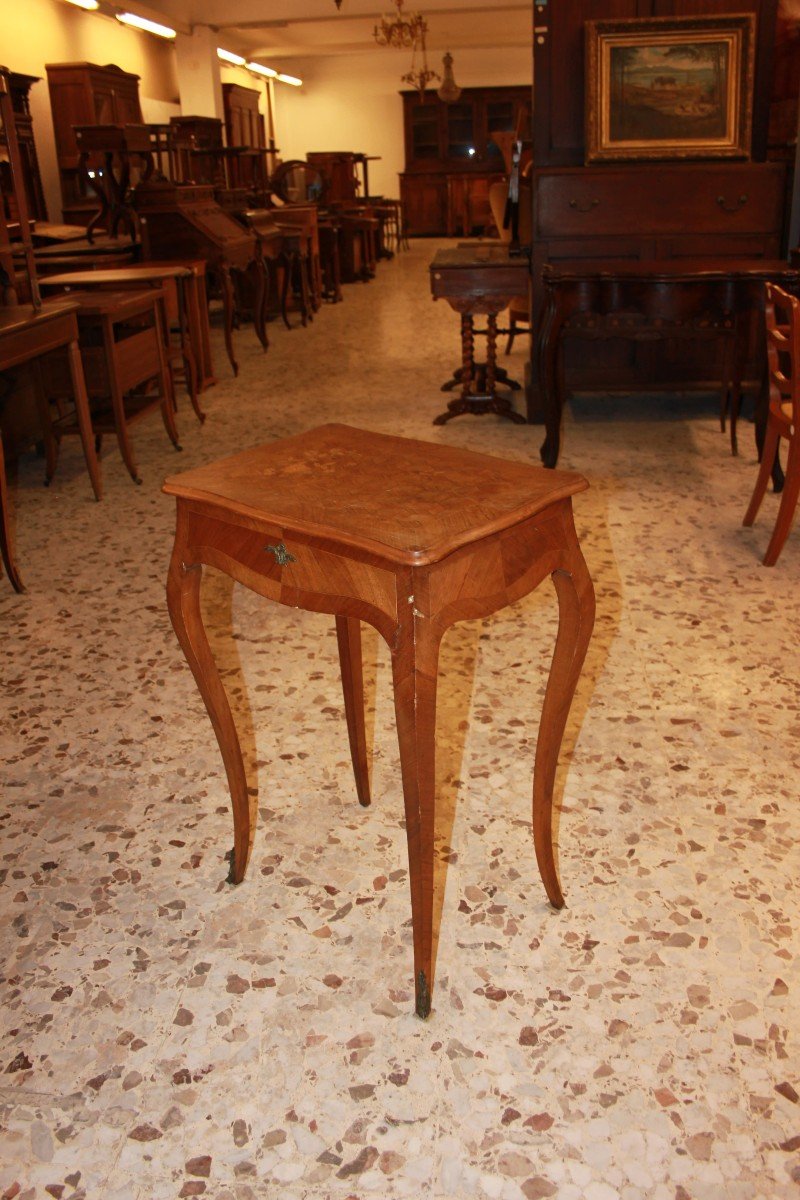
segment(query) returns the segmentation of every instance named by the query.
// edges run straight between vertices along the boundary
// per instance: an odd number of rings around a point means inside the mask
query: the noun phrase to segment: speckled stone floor
[[[576,499],[577,524],[598,592],[597,627],[565,741],[558,840],[566,909],[551,911],[537,874],[529,831],[530,784],[539,706],[556,624],[551,585],[495,617],[454,627],[443,646],[439,718],[440,840],[438,964],[433,1016],[424,1024],[412,1015],[410,906],[388,653],[372,631],[365,634],[375,804],[359,809],[350,772],[332,619],[270,605],[209,572],[204,603],[251,767],[261,817],[248,879],[236,890],[225,882],[232,826],[218,747],[167,618],[163,589],[173,530],[173,504],[159,492],[165,474],[332,419],[536,462],[542,430],[485,417],[432,426],[446,399],[437,388],[458,361],[458,317],[428,296],[427,265],[435,244],[420,242],[301,330],[272,325],[267,356],[247,326],[237,336],[242,372],[233,380],[215,334],[219,385],[207,393],[203,428],[181,397],[179,456],[155,416],[133,431],[144,484],[133,486],[112,443],[103,450],[104,501],[94,503],[77,443],[66,444],[54,485],[43,489],[41,459],[24,457],[13,493],[19,562],[29,592],[19,597],[0,579],[2,642],[0,1193],[1,1200],[166,1200],[170,1197],[423,1200],[775,1200],[800,1196],[800,1069],[797,964],[800,530],[792,534],[776,569],[760,566],[777,504],[770,494],[754,531],[740,526],[756,469],[750,429],[742,428],[740,458],[731,458],[712,398],[576,399],[567,417],[562,465],[584,471],[592,487]],[[521,340],[508,362],[521,377],[525,351]]]

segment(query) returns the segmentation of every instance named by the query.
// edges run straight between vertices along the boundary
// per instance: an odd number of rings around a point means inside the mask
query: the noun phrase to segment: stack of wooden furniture
[[[75,137],[74,127],[94,125],[121,126],[131,123],[142,125],[143,120],[138,91],[139,77],[114,65],[103,66],[85,62],[46,64],[62,198],[64,222],[86,226],[96,213],[98,206],[96,197],[92,195],[85,171],[81,164],[81,153]],[[103,156],[95,155],[88,164],[91,170],[103,168]]]

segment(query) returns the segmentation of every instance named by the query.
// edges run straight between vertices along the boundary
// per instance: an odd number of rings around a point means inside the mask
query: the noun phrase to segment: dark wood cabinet
[[[45,65],[50,96],[63,207],[63,219],[66,223],[87,224],[97,210],[97,200],[88,194],[87,185],[79,166],[80,155],[72,126],[142,124],[143,120],[139,97],[139,76],[125,71],[114,65],[101,65],[83,62]]]
[[[527,139],[529,128],[530,89],[525,86],[487,88],[464,88],[456,104],[444,104],[433,93],[421,101],[417,92],[403,93],[406,165],[400,180],[401,192],[409,234],[415,235],[469,235],[488,226],[487,196],[489,183],[504,172],[503,154],[491,135],[496,132],[510,132],[521,126]]]
[[[224,83],[222,87],[226,139],[228,147],[244,147],[254,149],[264,149],[266,145],[264,119],[259,110],[259,91],[236,84]]]
[[[622,259],[640,260],[699,260],[710,256],[734,259],[777,258],[785,248],[786,168],[784,163],[765,162],[777,0],[562,0],[557,4],[534,3],[534,38],[532,310],[534,337],[540,321],[543,300],[542,269],[547,261]],[[585,166],[584,22],[588,20],[696,15],[701,14],[754,13],[757,19],[752,161],[624,162]],[[565,342],[566,380],[575,388],[689,386],[715,377],[715,368],[709,370],[708,349],[682,344],[679,354],[663,343],[603,342]],[[536,369],[528,371],[529,412],[539,412]]]

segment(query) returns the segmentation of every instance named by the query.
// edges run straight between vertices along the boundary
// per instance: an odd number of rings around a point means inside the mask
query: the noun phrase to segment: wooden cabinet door
[[[438,235],[445,235],[447,224],[447,178],[444,174],[436,175],[401,175],[401,197],[404,208],[404,214],[409,234],[413,236]]]

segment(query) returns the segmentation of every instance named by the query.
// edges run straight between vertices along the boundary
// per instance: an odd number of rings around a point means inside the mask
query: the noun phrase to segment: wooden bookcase
[[[416,91],[402,93],[404,118],[405,170],[399,179],[408,230],[411,235],[468,235],[474,230],[464,228],[464,212],[478,211],[478,200],[484,196],[492,179],[502,176],[504,169],[503,154],[491,138],[492,132],[513,131],[522,119],[523,137],[529,137],[530,88],[522,86],[463,89],[458,102],[448,105],[439,100],[435,93],[428,93],[422,101]]]

